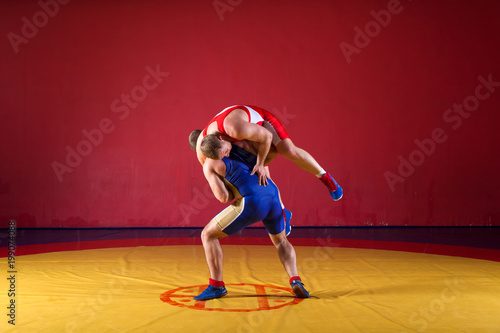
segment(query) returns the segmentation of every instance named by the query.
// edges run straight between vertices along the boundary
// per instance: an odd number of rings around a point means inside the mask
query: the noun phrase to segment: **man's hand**
[[[267,179],[271,179],[269,168],[269,167],[267,164],[265,167],[266,175]]]
[[[268,184],[267,180],[268,176],[268,172],[269,173],[263,165],[257,165],[259,164],[255,165],[252,171],[251,175],[257,174],[259,179],[259,185],[261,185],[265,186]]]

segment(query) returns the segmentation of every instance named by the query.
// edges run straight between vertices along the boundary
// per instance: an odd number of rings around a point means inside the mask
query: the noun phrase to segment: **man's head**
[[[219,160],[226,156],[228,157],[232,147],[230,142],[223,139],[223,137],[219,134],[208,134],[202,139],[201,144],[201,150],[204,155],[208,158],[216,160]]]
[[[189,142],[190,148],[194,151],[196,151],[196,146],[198,138],[202,131],[203,130],[197,129],[193,131],[192,131],[189,136]]]

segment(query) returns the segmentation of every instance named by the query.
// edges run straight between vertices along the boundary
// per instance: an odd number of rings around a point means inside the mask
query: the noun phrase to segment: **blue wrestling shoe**
[[[320,179],[327,187],[329,189],[331,196],[335,202],[341,199],[343,195],[343,191],[339,184],[337,183],[329,173],[325,173]]]
[[[309,298],[309,292],[305,289],[304,284],[300,281],[302,280],[293,280],[291,284],[292,291],[294,292],[296,298]]]
[[[285,218],[285,224],[286,236],[288,236],[291,232],[291,226],[290,221],[292,217],[292,212],[284,208]]]
[[[211,285],[207,285],[209,286],[199,295],[194,297],[194,300],[208,300],[225,296],[227,293],[225,286],[221,287],[215,287]]]

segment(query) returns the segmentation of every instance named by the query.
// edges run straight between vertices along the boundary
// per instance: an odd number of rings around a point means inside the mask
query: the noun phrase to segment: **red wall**
[[[45,0],[37,1],[3,1],[0,5],[1,52],[0,209],[1,220],[17,219],[19,227],[149,227],[204,226],[223,206],[208,192],[201,168],[186,141],[190,130],[203,127],[211,117],[225,107],[237,103],[256,104],[278,114],[295,143],[309,151],[345,187],[345,197],[334,203],[321,183],[281,157],[271,165],[271,173],[288,208],[294,212],[295,226],[500,225],[499,137],[500,73],[498,1],[330,1],[250,0],[184,1],[91,1]]]

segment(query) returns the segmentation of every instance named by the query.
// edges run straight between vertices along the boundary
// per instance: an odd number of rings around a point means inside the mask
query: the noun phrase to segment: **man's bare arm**
[[[218,164],[223,162],[219,160],[215,160],[207,159],[203,166],[203,171],[206,178],[210,186],[213,193],[218,200],[223,203],[227,203],[233,200],[234,196],[232,192],[227,189],[222,179],[222,177],[217,171],[218,167],[221,168]]]
[[[227,134],[238,140],[247,140],[259,143],[257,154],[257,162],[251,174],[257,173],[259,177],[259,185],[267,185],[267,179],[264,167],[264,163],[270,149],[272,141],[272,135],[270,131],[259,125],[258,125],[243,121],[231,121],[224,124]]]

